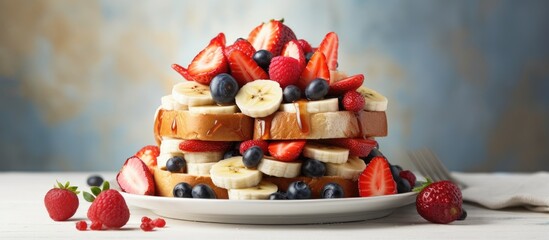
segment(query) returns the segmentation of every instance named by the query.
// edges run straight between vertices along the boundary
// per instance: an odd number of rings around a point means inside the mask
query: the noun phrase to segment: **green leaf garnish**
[[[108,181],[104,181],[103,185],[103,189],[101,190],[105,191],[110,189],[110,183]]]
[[[83,196],[85,200],[89,202],[93,202],[95,199],[95,197],[91,194],[87,192],[83,192]]]
[[[101,189],[100,188],[96,186],[92,186],[90,189],[94,196],[98,196],[101,192]]]

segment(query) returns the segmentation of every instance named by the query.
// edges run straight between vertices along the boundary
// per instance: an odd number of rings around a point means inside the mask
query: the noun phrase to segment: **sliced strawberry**
[[[342,94],[345,92],[349,91],[353,91],[359,88],[363,84],[364,80],[364,75],[362,74],[358,74],[346,78],[331,84],[329,89],[329,93],[327,94],[337,96]]]
[[[259,79],[268,79],[267,73],[260,67],[258,65],[253,59],[241,51],[237,50],[232,50],[228,56],[228,59],[231,71],[231,74],[235,79],[238,83],[240,87],[251,81]]]
[[[295,33],[288,27],[283,24],[283,20],[279,21],[275,20],[270,20],[269,22],[263,23],[252,30],[248,36],[248,40],[253,46],[257,50],[266,50],[270,52],[275,56],[280,55],[283,47],[288,41],[296,39]]]
[[[154,173],[154,169],[157,165],[157,158],[160,154],[160,150],[158,146],[152,145],[148,145],[139,150],[135,155],[137,157],[143,161],[148,167],[150,169],[151,173]]]
[[[313,50],[311,46],[307,41],[303,39],[299,39],[298,42],[302,49],[305,54],[311,52],[313,52]]]
[[[225,39],[224,35],[221,33],[211,40],[209,45],[204,49],[193,59],[191,63],[188,67],[188,72],[191,77],[195,81],[203,84],[208,85],[215,76],[221,73],[226,73],[228,69],[227,59],[225,57],[223,53]]]
[[[268,149],[271,156],[280,161],[288,162],[296,160],[300,155],[307,141],[301,140],[291,140],[289,141],[274,141],[269,144]]]
[[[187,69],[180,65],[176,64],[172,64],[172,69],[173,69],[177,72],[185,79],[189,81],[194,81],[191,75],[189,74]]]
[[[267,154],[268,152],[268,148],[269,144],[267,141],[263,140],[248,140],[243,142],[242,142],[239,147],[239,151],[241,155],[243,155],[245,151],[254,146],[257,146],[261,148],[264,154]]]
[[[146,195],[155,195],[155,184],[152,175],[147,166],[142,160],[135,156],[132,157],[128,158],[117,175],[116,179],[122,191],[129,193],[135,194]]]
[[[360,176],[358,180],[359,196],[364,197],[377,196],[395,194],[397,193],[397,186],[392,176],[389,163],[383,156],[377,156],[379,157],[374,157]]]
[[[317,78],[321,78],[326,80],[326,81],[330,82],[330,72],[326,63],[326,59],[324,55],[321,51],[316,51],[311,58],[302,72],[301,76],[297,83],[297,85],[300,89],[304,90],[307,85],[313,80]]]
[[[231,142],[213,141],[190,140],[189,140],[185,140],[179,144],[179,149],[183,151],[194,152],[218,152],[227,150],[231,145]]]
[[[301,47],[297,40],[290,40],[284,47],[282,51],[282,56],[291,57],[297,60],[299,63],[301,70],[305,67],[307,63],[305,57],[304,52]]]
[[[251,58],[252,58],[255,51],[254,47],[245,39],[240,38],[232,45],[225,47],[224,52],[225,55],[228,59],[228,57],[233,50],[238,50],[243,52],[243,53]]]
[[[322,41],[319,47],[319,50],[324,53],[325,57],[326,57],[327,63],[329,70],[336,70],[338,66],[338,46],[339,42],[337,34],[333,32],[329,32]]]
[[[368,156],[371,151],[376,145],[377,141],[371,139],[353,138],[346,138],[344,139],[332,139],[324,140],[326,143],[344,148],[349,149],[349,155],[353,156],[364,157]]]

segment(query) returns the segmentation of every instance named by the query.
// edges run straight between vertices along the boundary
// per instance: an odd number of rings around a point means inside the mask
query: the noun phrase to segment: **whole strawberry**
[[[93,222],[102,224],[105,228],[116,229],[120,228],[128,222],[130,214],[127,204],[121,194],[115,190],[109,189],[109,184],[107,181],[103,184],[103,188],[95,187],[90,188],[93,194],[84,192],[84,198],[92,203],[87,212],[87,217]]]
[[[425,219],[431,222],[444,224],[452,222],[459,219],[462,213],[462,195],[460,189],[455,184],[450,181],[441,181],[432,183],[429,180],[424,186],[417,196],[416,203],[417,212]]]
[[[50,217],[51,218],[56,221],[63,221],[68,219],[74,215],[79,205],[79,200],[77,196],[78,192],[76,186],[70,186],[70,183],[68,182],[64,185],[58,182],[56,187],[54,184],[54,188],[48,191],[45,196],[44,200],[45,206],[47,210]]]

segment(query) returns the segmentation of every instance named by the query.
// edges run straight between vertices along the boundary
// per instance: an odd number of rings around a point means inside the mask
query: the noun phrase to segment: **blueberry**
[[[276,192],[269,195],[269,200],[284,200],[288,199],[287,195],[285,193],[281,192]]]
[[[240,155],[239,150],[235,149],[231,149],[224,153],[223,159],[232,158],[230,157],[238,156]]]
[[[193,198],[202,198],[215,199],[216,197],[215,193],[211,187],[205,184],[197,184],[192,188],[192,192],[191,193]]]
[[[102,177],[98,175],[93,175],[87,178],[87,182],[88,186],[101,186],[103,182],[104,181]]]
[[[210,89],[211,95],[214,101],[219,104],[227,104],[233,102],[236,95],[239,89],[237,81],[230,75],[226,73],[223,73],[218,75],[213,78],[210,84]]]
[[[297,86],[293,85],[289,85],[285,87],[283,91],[283,96],[284,102],[291,103],[296,101],[300,99],[301,97],[301,91]]]
[[[307,176],[308,177],[319,177],[323,176],[326,172],[326,168],[325,163],[322,162],[314,159],[308,159],[303,162],[301,170],[303,175]]]
[[[182,170],[186,165],[185,161],[182,157],[176,156],[175,156],[171,158],[166,162],[166,167],[168,171],[173,172],[181,172]]]
[[[323,79],[319,78],[313,80],[306,86],[305,91],[305,97],[309,100],[319,100],[325,97],[328,92],[329,88],[329,85],[327,81]]]
[[[305,58],[307,63],[309,62],[312,57],[314,53],[315,52],[309,52],[305,54]]]
[[[269,66],[273,57],[273,54],[270,52],[266,50],[259,50],[255,52],[253,56],[253,60],[262,68],[266,71],[268,72]]]
[[[384,156],[381,151],[378,150],[378,148],[373,148],[367,156],[360,159],[364,160],[364,161],[367,165],[374,157],[379,156]]]
[[[466,210],[462,208],[461,210],[461,214],[459,218],[457,220],[461,221],[466,219],[467,218],[467,214]]]
[[[257,167],[264,155],[262,150],[261,148],[257,146],[253,146],[246,150],[243,155],[243,163],[246,167],[250,168],[254,168]]]
[[[399,193],[403,193],[410,192],[412,189],[410,184],[408,181],[408,180],[398,177],[395,180],[397,184],[397,192]]]
[[[301,181],[296,181],[291,183],[288,187],[287,194],[288,199],[310,199],[312,194],[310,188],[305,182]]]
[[[321,192],[321,197],[324,198],[343,198],[344,196],[344,191],[342,187],[339,184],[335,183],[331,182],[333,183],[329,183],[324,186]]]
[[[182,198],[192,198],[192,186],[189,184],[185,182],[181,182],[174,186],[173,192],[173,196],[175,197]]]
[[[396,182],[397,178],[400,178],[399,175],[402,170],[403,169],[399,167],[401,166],[395,165],[391,165],[390,167],[391,173],[393,177],[393,178]]]

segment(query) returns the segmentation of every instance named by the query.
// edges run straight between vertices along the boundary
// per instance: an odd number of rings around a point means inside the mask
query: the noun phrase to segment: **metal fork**
[[[452,177],[449,171],[443,164],[441,160],[436,156],[434,152],[427,148],[423,148],[416,151],[411,151],[407,153],[410,158],[412,163],[421,174],[426,178],[430,178],[434,181],[450,180],[456,184],[462,189],[466,187],[466,185]]]

